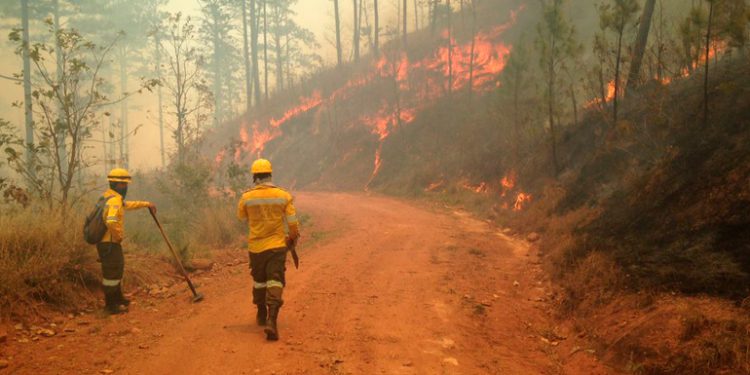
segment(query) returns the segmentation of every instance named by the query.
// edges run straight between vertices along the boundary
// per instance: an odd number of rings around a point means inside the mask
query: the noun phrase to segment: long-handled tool
[[[299,269],[299,258],[296,249],[297,242],[293,241],[290,246],[288,246],[289,251],[290,251],[292,256],[295,269]]]
[[[155,222],[158,228],[168,247],[173,255],[178,266],[188,285],[194,296],[192,302],[194,303],[202,301],[204,298],[203,294],[197,292],[186,271],[183,266],[181,261],[165,233],[162,227],[153,210],[149,209],[149,211]]]

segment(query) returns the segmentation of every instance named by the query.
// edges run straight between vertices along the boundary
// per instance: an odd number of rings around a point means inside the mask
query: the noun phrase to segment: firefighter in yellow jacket
[[[285,267],[287,250],[299,239],[299,227],[292,196],[286,191],[272,184],[272,166],[268,160],[258,159],[252,165],[251,170],[255,187],[242,194],[237,210],[238,219],[248,221],[249,233],[248,242],[251,274],[254,282],[253,293],[253,303],[257,305],[257,324],[266,326],[264,330],[268,341],[278,340],[277,318],[283,302],[282,293],[285,282]]]
[[[96,245],[102,268],[104,297],[105,297],[105,311],[111,314],[125,313],[130,302],[123,296],[121,284],[124,272],[124,258],[121,244],[124,238],[124,211],[137,209],[146,207],[155,212],[156,208],[154,204],[146,201],[126,201],[127,190],[131,177],[127,170],[120,168],[112,169],[107,177],[109,184],[109,189],[102,195],[106,200],[106,205],[103,211],[103,217],[107,230],[102,240]]]

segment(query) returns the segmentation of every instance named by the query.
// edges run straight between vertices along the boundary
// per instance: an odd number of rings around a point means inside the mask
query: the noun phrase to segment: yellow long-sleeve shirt
[[[237,209],[237,215],[240,220],[247,220],[249,233],[248,238],[248,248],[250,252],[259,253],[267,250],[286,247],[286,239],[295,240],[299,235],[299,226],[293,201],[293,197],[288,192],[270,183],[263,183],[244,193],[239,201]]]
[[[107,227],[107,231],[104,236],[101,242],[108,242],[121,243],[124,238],[124,211],[142,208],[149,207],[151,203],[147,201],[124,201],[121,195],[114,190],[108,189],[102,196],[112,198],[108,200],[103,213],[103,218]]]

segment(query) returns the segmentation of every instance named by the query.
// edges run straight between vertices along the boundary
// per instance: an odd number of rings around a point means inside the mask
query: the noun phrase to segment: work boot
[[[105,305],[105,312],[111,315],[115,315],[125,313],[129,310],[121,305],[117,292],[116,287],[104,287]]]
[[[268,305],[268,321],[264,330],[266,337],[268,341],[277,341],[279,337],[278,334],[277,324],[277,320],[279,312],[279,306]]]
[[[268,312],[266,305],[262,304],[258,304],[260,305],[257,305],[257,310],[256,321],[259,326],[262,326],[266,325]]]
[[[119,304],[123,305],[126,307],[130,306],[131,301],[125,297],[122,291],[122,288],[120,283],[116,288],[117,292],[117,297]]]

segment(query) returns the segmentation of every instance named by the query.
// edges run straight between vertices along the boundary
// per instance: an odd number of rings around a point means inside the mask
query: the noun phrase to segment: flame
[[[489,187],[487,183],[485,182],[481,182],[481,183],[477,185],[473,185],[467,182],[463,182],[465,183],[462,183],[462,187],[468,190],[472,191],[476,193],[486,193],[489,191]]]
[[[374,165],[374,169],[372,173],[370,178],[365,186],[365,190],[366,190],[370,187],[369,186],[374,179],[378,174],[382,164],[381,156],[382,148],[382,142],[381,142],[378,147],[378,148],[375,153]]]
[[[501,197],[505,197],[508,191],[512,190],[514,187],[516,182],[516,178],[515,171],[511,170],[511,172],[502,178],[500,183],[502,189],[501,193]]]
[[[215,166],[218,168],[220,166],[224,159],[226,155],[226,149],[221,149],[217,154],[214,160],[215,164]]]
[[[532,199],[532,195],[521,192],[517,196],[513,209],[513,211],[518,211],[522,210],[525,203],[530,202],[531,202]]]
[[[383,142],[396,127],[412,123],[416,119],[416,112],[435,99],[446,94],[445,85],[448,75],[452,74],[452,89],[460,89],[472,82],[472,89],[483,91],[494,89],[498,85],[497,77],[504,69],[512,47],[501,42],[499,37],[517,22],[517,15],[526,8],[522,6],[510,13],[510,19],[504,24],[477,33],[473,41],[474,47],[472,52],[472,39],[460,44],[451,39],[450,44],[451,63],[448,67],[449,46],[444,45],[421,60],[411,61],[406,53],[384,54],[374,61],[368,70],[349,80],[326,96],[316,89],[308,96],[300,97],[298,104],[288,109],[279,117],[272,117],[254,122],[251,127],[244,124],[240,127],[240,147],[235,149],[234,157],[237,162],[243,157],[243,153],[261,154],[269,141],[283,135],[281,128],[284,124],[314,109],[349,99],[375,80],[392,80],[395,86],[396,103],[382,105],[373,112],[364,112],[357,123],[367,126],[377,137],[378,146],[375,157],[375,165],[370,181],[378,174],[381,164],[381,154]],[[489,184],[485,184],[479,191],[489,191]],[[448,33],[443,37],[448,38]]]
[[[361,121],[369,125],[372,129],[372,133],[379,136],[378,141],[381,142],[389,136],[391,130],[399,125],[405,125],[413,122],[416,116],[416,109],[403,109],[394,111],[390,111],[386,108],[382,108],[375,117],[366,117]]]
[[[265,147],[265,144],[276,137],[281,135],[280,131],[275,131],[267,129],[260,130],[258,125],[256,122],[253,126],[252,146],[249,151],[258,156],[259,158]]]
[[[317,90],[313,92],[312,97],[304,98],[300,98],[300,104],[295,107],[288,110],[285,113],[281,118],[277,120],[272,118],[269,122],[271,126],[277,128],[289,120],[314,108],[321,104],[323,102],[322,100],[320,91]]]
[[[432,183],[425,188],[424,191],[427,192],[431,192],[436,190],[441,187],[445,184],[445,181],[443,180],[440,181]]]

